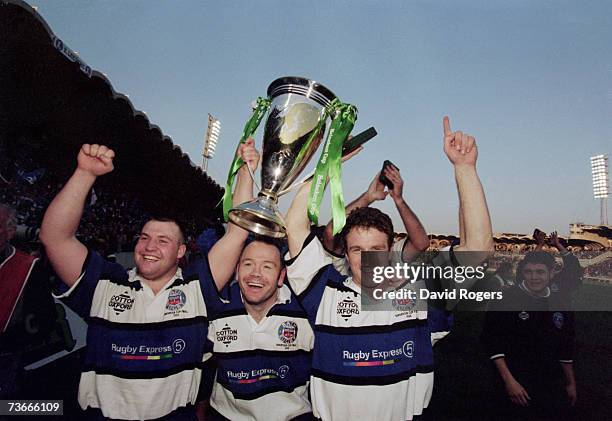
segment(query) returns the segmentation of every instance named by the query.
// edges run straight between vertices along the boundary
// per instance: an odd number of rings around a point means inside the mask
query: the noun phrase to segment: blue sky
[[[223,185],[233,151],[250,112],[250,101],[265,94],[270,81],[285,75],[307,76],[326,85],[344,101],[357,105],[360,114],[354,133],[375,125],[379,135],[343,169],[345,197],[350,201],[365,189],[386,158],[397,164],[405,181],[404,195],[430,233],[457,232],[457,199],[451,166],[442,152],[442,117],[449,114],[452,127],[474,134],[480,147],[478,170],[487,194],[494,231],[530,233],[535,225],[547,231],[555,229],[567,236],[570,221],[599,222],[599,202],[592,198],[589,157],[612,150],[612,2],[600,1],[365,1],[205,1],[31,0],[53,31],[91,67],[106,74],[116,90],[128,95],[136,108],[141,109],[198,164],[209,112],[223,122],[216,157],[209,164],[210,175]],[[403,230],[390,199],[378,206],[393,216],[397,231]],[[322,216],[329,217],[327,201]],[[289,199],[282,199],[284,210]]]

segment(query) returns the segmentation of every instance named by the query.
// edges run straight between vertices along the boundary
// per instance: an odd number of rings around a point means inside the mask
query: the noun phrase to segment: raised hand
[[[385,186],[379,180],[380,172],[378,172],[370,184],[365,194],[367,199],[368,203],[371,203],[377,200],[384,200],[389,192],[385,190]]]
[[[255,147],[255,143],[253,138],[248,138],[244,143],[239,146],[237,154],[247,163],[252,172],[256,172],[260,158],[260,154]]]
[[[453,165],[458,166],[475,166],[478,154],[475,138],[466,133],[459,131],[451,131],[449,119],[446,115],[443,119],[444,137],[444,151]]]
[[[389,192],[390,196],[395,200],[401,200],[403,196],[403,187],[404,183],[402,178],[398,169],[392,165],[389,165],[384,168],[383,172],[385,176],[393,183],[393,189],[390,189]]]
[[[103,145],[93,144],[83,144],[80,150],[77,158],[78,164],[78,169],[86,172],[97,177],[108,173],[114,170],[113,161],[115,155],[114,151]]]
[[[560,241],[558,237],[557,231],[553,231],[550,235],[549,242],[550,245],[555,247],[559,250],[562,250],[563,246]]]

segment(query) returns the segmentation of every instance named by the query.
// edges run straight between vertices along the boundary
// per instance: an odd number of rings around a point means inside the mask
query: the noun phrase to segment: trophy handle
[[[314,170],[313,170],[300,181],[292,185],[281,191],[277,194],[278,197],[282,196],[300,186],[308,182],[313,178],[314,174]]]
[[[261,190],[261,188],[257,182],[257,181],[253,172],[250,167],[249,163],[247,162],[245,162],[245,164],[247,167],[249,173],[254,183],[257,188],[257,190]]]

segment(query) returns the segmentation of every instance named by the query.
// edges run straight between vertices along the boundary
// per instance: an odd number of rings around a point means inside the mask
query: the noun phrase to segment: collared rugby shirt
[[[104,416],[116,419],[152,419],[172,415],[181,408],[196,402],[204,363],[211,355],[206,339],[208,323],[203,291],[212,289],[212,277],[206,264],[201,265],[198,275],[184,279],[179,268],[172,280],[156,295],[138,276],[134,269],[127,272],[120,264],[108,262],[95,252],[89,251],[82,275],[72,287],[57,296],[88,322],[86,355],[80,381],[78,399],[82,408],[99,408]]]
[[[306,314],[289,287],[284,286],[278,290],[278,301],[258,324],[246,311],[238,283],[233,283],[229,288],[229,303],[208,305],[210,321],[209,338],[214,343],[214,352],[218,362],[217,376],[211,397],[211,406],[224,416],[232,420],[289,420],[312,410],[307,395],[314,335]]]
[[[447,320],[442,317],[428,319],[428,311],[399,308],[395,311],[361,312],[361,288],[350,279],[341,275],[334,269],[330,258],[317,238],[311,235],[306,241],[300,254],[287,262],[287,274],[291,285],[305,309],[315,332],[315,342],[310,389],[314,416],[326,420],[345,420],[352,419],[375,420],[408,420],[421,413],[430,400],[433,386],[433,363],[432,334],[435,329],[440,336],[443,331],[430,323],[440,324]]]

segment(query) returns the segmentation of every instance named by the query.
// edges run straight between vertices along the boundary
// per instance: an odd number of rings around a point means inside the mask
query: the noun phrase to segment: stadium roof
[[[207,219],[217,219],[219,214],[214,208],[223,193],[221,187],[192,163],[187,155],[157,126],[151,123],[144,113],[135,109],[127,96],[115,91],[110,81],[101,73],[88,66],[56,36],[41,16],[28,4],[20,0],[0,0],[0,141],[17,142],[41,139],[49,145],[45,150],[56,165],[53,169],[63,173],[74,168],[76,153],[83,142],[105,144],[116,150],[115,171],[102,179],[102,183],[118,183],[127,191],[137,193],[152,212],[164,211],[162,204],[189,206],[190,211],[205,215]]]

